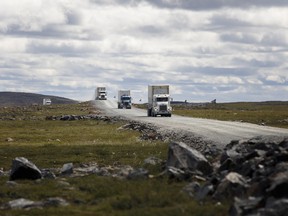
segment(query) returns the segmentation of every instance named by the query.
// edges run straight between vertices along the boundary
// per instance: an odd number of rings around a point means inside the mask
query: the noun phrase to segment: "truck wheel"
[[[147,116],[150,117],[151,115],[151,109],[147,109]]]

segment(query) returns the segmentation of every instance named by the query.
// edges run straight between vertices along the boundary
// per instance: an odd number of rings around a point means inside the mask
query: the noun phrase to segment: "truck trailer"
[[[97,87],[96,89],[95,96],[95,100],[107,100],[107,94],[106,87]]]
[[[150,116],[155,117],[159,115],[162,116],[166,116],[171,117],[172,113],[172,108],[170,104],[169,85],[149,85],[148,88],[148,96],[147,115]]]
[[[131,99],[130,90],[119,90],[118,93],[118,109],[131,109]]]

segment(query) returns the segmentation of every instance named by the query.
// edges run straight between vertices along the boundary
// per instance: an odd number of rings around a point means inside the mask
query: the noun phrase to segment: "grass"
[[[42,106],[23,108],[0,108],[0,148],[0,167],[5,171],[10,169],[12,160],[16,157],[25,157],[34,163],[40,168],[61,168],[64,163],[72,162],[76,167],[83,163],[95,162],[100,165],[107,166],[115,164],[130,165],[135,168],[143,167],[149,170],[151,174],[159,174],[162,170],[161,165],[151,166],[144,165],[143,161],[148,157],[155,156],[163,160],[167,159],[168,143],[161,142],[141,141],[139,132],[133,131],[119,131],[118,129],[124,122],[111,123],[97,120],[62,121],[51,121],[45,120],[45,116],[72,114],[87,114],[93,110],[87,102],[83,104]],[[207,215],[227,215],[228,203],[216,207],[214,202],[207,200],[203,206],[181,191],[187,182],[172,181],[166,177],[142,180],[122,180],[109,177],[104,177],[93,175],[83,177],[48,179],[43,179],[39,181],[30,181],[26,180],[18,181],[16,186],[10,186],[6,183],[9,177],[0,175],[0,205],[18,198],[23,198],[40,201],[50,197],[62,197],[71,204],[66,207],[49,207],[42,209],[20,210],[1,210],[1,215],[67,215],[71,216],[76,215]],[[13,138],[12,142],[5,141],[9,137]]]
[[[256,103],[250,102],[241,102],[237,103],[226,103],[212,104],[208,104],[204,107],[181,106],[177,105],[173,105],[173,114],[192,117],[201,118],[214,119],[228,121],[240,121],[257,124],[264,124],[268,126],[279,127],[284,128],[288,128],[288,102],[260,102]]]

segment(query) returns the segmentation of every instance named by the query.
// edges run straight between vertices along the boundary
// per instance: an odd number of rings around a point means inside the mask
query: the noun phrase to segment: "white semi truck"
[[[155,117],[159,115],[163,116],[167,116],[171,117],[172,113],[172,108],[170,105],[169,85],[149,85],[148,88],[148,97],[147,114],[148,116],[152,116]]]
[[[106,87],[97,87],[96,89],[95,96],[95,100],[107,100],[107,94]]]
[[[130,90],[119,90],[118,93],[118,109],[131,109],[131,99]]]

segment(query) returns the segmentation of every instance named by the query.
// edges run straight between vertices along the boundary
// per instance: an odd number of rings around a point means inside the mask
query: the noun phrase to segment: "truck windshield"
[[[122,100],[130,100],[130,97],[128,96],[122,96]]]
[[[155,101],[160,102],[167,102],[168,101],[168,97],[160,97],[155,99],[157,100]]]

